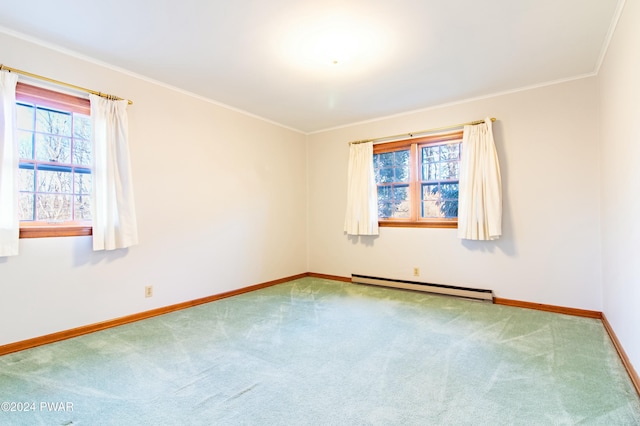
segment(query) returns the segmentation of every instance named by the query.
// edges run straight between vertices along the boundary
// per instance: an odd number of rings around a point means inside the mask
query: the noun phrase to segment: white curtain
[[[0,257],[18,255],[19,237],[19,211],[18,164],[17,129],[16,94],[17,74],[8,72],[0,72]]]
[[[344,228],[344,231],[349,235],[378,235],[377,189],[375,180],[373,162],[373,142],[352,144],[350,146],[348,172],[348,183],[347,206]]]
[[[501,236],[502,206],[502,197],[501,178],[497,154],[493,136],[491,119],[487,118],[483,124],[472,126],[468,125],[464,127],[461,157],[459,188],[458,237],[462,239],[477,240],[495,240]]]
[[[127,100],[111,100],[95,95],[90,95],[93,136],[93,152],[94,166],[92,171],[93,177],[92,219],[93,233],[93,250],[110,250],[129,247],[138,243],[138,236],[128,146],[128,122],[126,110]]]

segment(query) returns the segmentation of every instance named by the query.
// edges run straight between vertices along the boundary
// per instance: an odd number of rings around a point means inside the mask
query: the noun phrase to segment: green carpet
[[[0,425],[546,425],[640,425],[640,401],[600,321],[413,292],[357,285],[312,278],[303,279],[88,335],[0,357]]]

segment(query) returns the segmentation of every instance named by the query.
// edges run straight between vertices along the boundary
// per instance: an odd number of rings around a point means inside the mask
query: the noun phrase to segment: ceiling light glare
[[[303,51],[306,51],[307,61],[312,64],[323,65],[331,64],[335,65],[340,64],[348,64],[350,60],[355,60],[360,52],[360,43],[357,36],[352,32],[336,26],[323,29],[313,34],[309,35],[308,39],[303,42],[308,47],[303,47]]]
[[[311,71],[315,70],[319,71],[338,68],[356,72],[371,66],[382,58],[384,51],[385,38],[380,30],[372,31],[373,25],[366,26],[354,20],[342,18],[331,17],[323,19],[318,19],[305,25],[300,24],[296,27],[282,33],[278,43],[278,48],[286,63]]]

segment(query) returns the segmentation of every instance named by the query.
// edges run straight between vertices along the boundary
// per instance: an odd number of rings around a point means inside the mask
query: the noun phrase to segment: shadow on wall
[[[363,245],[367,247],[373,247],[376,239],[379,238],[379,235],[347,235],[348,240],[354,245],[362,244]]]
[[[504,236],[504,226],[503,228],[503,236],[499,240],[491,241],[483,241],[461,240],[462,244],[467,250],[475,251],[493,253],[497,250],[501,251],[509,257],[515,257],[517,254],[512,238]]]

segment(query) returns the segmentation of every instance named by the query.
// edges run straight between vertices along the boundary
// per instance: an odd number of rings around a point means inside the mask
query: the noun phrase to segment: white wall
[[[20,240],[20,256],[0,259],[0,345],[127,315],[306,272],[306,136],[269,123],[88,62],[0,33],[2,60],[6,65],[78,85],[132,99],[135,104],[129,107],[130,141],[140,240],[139,246],[113,252],[92,252],[90,237],[76,237]],[[144,285],[154,285],[154,297],[144,299]]]
[[[420,267],[423,282],[493,289],[496,297],[600,311],[602,306],[599,230],[600,225],[597,85],[594,77],[508,94],[314,134],[309,137],[309,265],[312,272],[348,276],[352,273],[413,280],[412,267]],[[378,237],[349,238],[342,232],[346,199],[346,176],[348,157],[348,141],[404,133],[479,119],[488,116],[495,116],[494,130],[503,179],[504,208],[503,237],[495,242],[464,242],[456,238],[456,229],[382,228]]]
[[[602,201],[603,285],[603,311],[611,324],[636,370],[640,369],[640,225],[640,132],[640,56],[638,52],[640,45],[640,0],[627,0],[598,78],[601,104]]]

